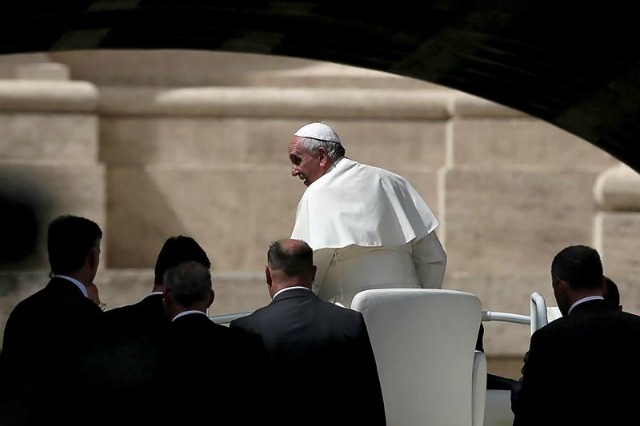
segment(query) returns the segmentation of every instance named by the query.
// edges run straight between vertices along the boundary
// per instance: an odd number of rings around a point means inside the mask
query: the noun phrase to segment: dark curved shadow
[[[295,2],[188,0],[109,1],[63,0],[53,2],[21,0],[10,2],[0,8],[0,53],[37,52],[89,49],[194,49],[266,54],[327,61],[384,71],[427,81],[473,94],[524,112],[568,131],[592,143],[640,172],[640,65],[640,50],[636,46],[640,33],[633,2],[563,2],[539,0],[513,1],[496,0],[460,1],[435,0],[419,2],[402,0],[391,3],[314,1]]]

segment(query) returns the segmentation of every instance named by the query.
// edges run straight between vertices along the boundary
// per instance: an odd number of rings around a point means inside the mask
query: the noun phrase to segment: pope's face
[[[303,181],[306,186],[309,186],[319,178],[324,175],[326,169],[325,164],[327,159],[323,152],[319,152],[315,154],[311,151],[303,147],[301,143],[301,138],[294,136],[291,140],[288,147],[289,157],[291,164],[291,172],[292,176],[296,176]]]

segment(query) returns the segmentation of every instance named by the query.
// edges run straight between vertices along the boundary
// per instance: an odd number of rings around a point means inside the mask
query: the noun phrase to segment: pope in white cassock
[[[300,128],[291,139],[288,148],[292,175],[300,178],[307,187],[298,205],[292,238],[306,241],[314,249],[314,259],[317,269],[314,291],[324,300],[333,301],[349,308],[355,294],[365,289],[398,287],[419,288],[441,288],[446,266],[447,256],[435,232],[439,223],[426,203],[406,179],[387,170],[359,163],[345,157],[345,150],[336,132],[325,123],[311,123]]]

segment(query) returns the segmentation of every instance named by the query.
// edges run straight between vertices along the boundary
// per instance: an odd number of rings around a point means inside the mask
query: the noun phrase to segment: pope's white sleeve
[[[416,273],[419,283],[422,288],[441,288],[445,272],[447,260],[447,256],[435,232],[431,231],[428,235],[421,239],[413,242],[412,247],[412,256],[414,264],[416,268]]]

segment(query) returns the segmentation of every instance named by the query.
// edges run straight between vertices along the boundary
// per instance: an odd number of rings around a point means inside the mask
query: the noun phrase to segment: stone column
[[[640,313],[640,287],[638,283],[638,273],[640,269],[640,257],[638,248],[640,239],[640,175],[629,167],[623,164],[618,164],[606,170],[599,175],[594,187],[594,196],[596,204],[600,210],[594,219],[594,230],[596,246],[602,257],[605,273],[618,284],[621,295],[621,300],[624,310],[636,313]]]

